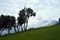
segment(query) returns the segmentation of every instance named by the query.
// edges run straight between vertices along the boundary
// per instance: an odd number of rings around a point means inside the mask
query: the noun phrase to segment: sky
[[[30,16],[29,21],[28,25],[31,26],[31,25],[34,26],[38,26],[39,24],[39,26],[43,25],[44,21],[45,23],[47,19],[48,21],[53,20],[58,20],[59,17],[60,19],[60,0],[0,0],[0,16],[1,14],[8,15],[12,15],[16,17],[17,19],[19,11],[25,7],[27,8],[31,8],[35,11],[33,12],[36,12],[36,17],[31,17]],[[49,21],[49,23],[50,23],[50,22]]]

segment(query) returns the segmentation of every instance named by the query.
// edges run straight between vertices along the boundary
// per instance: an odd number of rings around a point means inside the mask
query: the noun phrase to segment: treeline
[[[18,21],[16,25],[16,20],[14,16],[6,15],[1,15],[0,18],[0,36],[5,29],[8,30],[8,34],[10,34],[10,29],[11,31],[13,26],[15,32],[16,32],[16,28],[17,28],[19,33],[19,28],[17,27],[21,27],[21,31],[25,30],[23,31],[27,30],[28,21],[29,17],[34,16],[36,16],[36,13],[30,8],[25,8],[19,11],[19,17],[17,19]],[[17,26],[17,24],[18,24],[18,25]],[[22,26],[23,25],[25,26]]]

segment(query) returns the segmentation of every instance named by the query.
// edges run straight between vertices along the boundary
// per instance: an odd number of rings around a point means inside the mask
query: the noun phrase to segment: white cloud
[[[16,17],[18,17],[19,10],[20,10],[26,6],[26,7],[30,7],[35,11],[37,15],[36,14],[35,20],[34,18],[30,18],[30,21],[29,22],[32,24],[33,22],[37,23],[39,23],[37,21],[41,20],[39,21],[44,20],[51,20],[49,19],[53,20],[54,18],[54,20],[59,18],[60,16],[60,0],[0,0],[0,14],[4,14],[8,15],[6,14],[10,15],[8,14],[13,15]],[[33,20],[35,21],[31,22]]]

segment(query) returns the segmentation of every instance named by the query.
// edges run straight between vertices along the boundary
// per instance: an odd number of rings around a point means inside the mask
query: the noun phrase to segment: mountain
[[[45,22],[44,26],[49,26],[54,25],[59,23],[59,22],[55,20],[50,20],[52,21],[43,21]]]

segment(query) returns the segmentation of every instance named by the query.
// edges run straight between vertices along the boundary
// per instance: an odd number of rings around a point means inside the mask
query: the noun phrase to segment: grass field
[[[60,25],[59,24],[57,25],[47,27],[37,28],[38,29],[33,29],[23,32],[16,33],[8,35],[7,35],[0,37],[0,40],[60,40]]]

